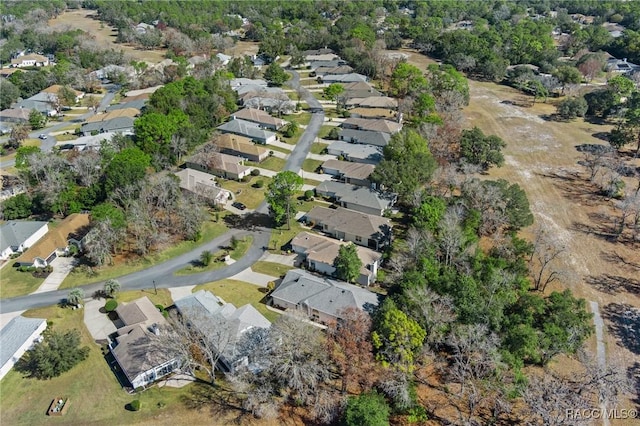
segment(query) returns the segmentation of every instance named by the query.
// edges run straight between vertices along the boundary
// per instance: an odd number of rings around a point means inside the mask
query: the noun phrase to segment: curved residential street
[[[137,290],[154,288],[154,281],[157,288],[165,288],[191,286],[219,280],[231,277],[250,267],[261,258],[267,248],[271,234],[271,229],[265,228],[258,228],[250,231],[239,229],[232,229],[225,234],[203,244],[191,251],[182,255],[141,271],[118,277],[122,290]],[[173,276],[175,272],[189,265],[192,261],[197,260],[203,250],[217,251],[218,247],[227,245],[232,236],[241,238],[249,235],[254,238],[251,246],[243,257],[234,263],[222,269],[185,276]],[[324,121],[324,112],[320,104],[309,91],[305,91],[305,100],[311,108],[312,116],[308,126],[293,150],[284,169],[298,173]],[[67,296],[69,289],[59,290],[33,294],[0,300],[0,314],[48,306],[62,302]],[[103,288],[104,281],[82,287],[86,297],[90,297],[94,292]],[[291,83],[296,90],[299,85],[299,75],[294,71],[290,71],[293,76]],[[268,208],[264,201],[255,212],[261,214],[268,214]]]

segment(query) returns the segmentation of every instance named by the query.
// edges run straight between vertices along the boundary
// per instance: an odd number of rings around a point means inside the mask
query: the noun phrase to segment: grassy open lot
[[[314,154],[326,154],[325,150],[329,146],[326,144],[316,142],[312,144],[310,152]]]
[[[28,294],[38,289],[38,288],[43,282],[45,278],[34,278],[30,272],[20,272],[15,268],[10,265],[16,261],[11,259],[7,261],[11,264],[3,267],[0,271],[0,298],[8,298]]]
[[[126,262],[103,267],[98,269],[94,268],[94,274],[87,275],[87,273],[74,270],[71,274],[69,274],[61,284],[60,288],[70,288],[121,276],[144,269],[190,251],[207,241],[211,240],[225,233],[228,229],[222,220],[217,221],[209,220],[203,226],[201,239],[197,241],[183,241],[158,253]]]
[[[310,121],[312,114],[309,112],[298,112],[291,114],[282,116],[282,119],[288,121],[295,121],[297,124],[302,125],[308,125]]]
[[[255,262],[250,268],[255,272],[276,277],[282,277],[290,270],[295,268],[285,265],[279,263],[263,261]]]
[[[188,275],[220,269],[226,266],[226,262],[219,260],[222,258],[228,253],[232,259],[237,260],[244,256],[244,255],[250,247],[253,240],[252,236],[248,236],[238,241],[237,246],[234,250],[219,250],[212,254],[211,262],[206,266],[199,263],[190,265],[176,272],[175,275],[181,276],[182,275]]]
[[[264,200],[264,192],[266,188],[271,180],[269,177],[263,176],[256,177],[253,177],[250,182],[241,182],[230,180],[220,180],[220,186],[233,192],[236,200],[246,205],[248,208],[253,209],[257,208]],[[251,186],[259,180],[263,180],[264,184],[263,188],[255,188]]]
[[[274,321],[278,318],[279,314],[268,309],[263,302],[266,295],[265,289],[246,282],[228,279],[226,279],[197,286],[193,291],[207,290],[220,297],[226,302],[231,303],[237,307],[240,307],[246,304],[250,304],[254,307],[270,321]]]
[[[248,166],[258,167],[274,171],[279,172],[283,170],[286,163],[286,160],[275,156],[271,156],[262,162],[258,163],[247,161],[246,164]]]
[[[304,171],[316,173],[321,165],[323,164],[323,161],[311,159],[306,158],[303,162],[302,168]]]

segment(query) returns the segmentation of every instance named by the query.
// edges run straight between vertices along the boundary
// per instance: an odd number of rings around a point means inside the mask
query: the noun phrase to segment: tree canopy
[[[18,364],[17,368],[33,377],[40,379],[48,379],[56,377],[69,370],[88,357],[89,351],[88,346],[80,347],[80,333],[75,329],[63,333],[55,330],[46,331],[42,342],[38,343],[30,350],[25,353],[25,355]]]
[[[335,259],[333,265],[336,269],[336,275],[343,280],[351,283],[356,282],[359,276],[362,265],[362,262],[359,257],[356,245],[352,243],[348,243],[350,244],[342,245],[339,249],[338,255]]]
[[[470,130],[463,130],[460,144],[462,157],[472,164],[476,164],[482,167],[483,170],[487,170],[494,165],[499,167],[503,165],[504,158],[500,150],[507,145],[502,139],[495,135],[485,136],[483,132],[477,126]]]
[[[270,213],[278,227],[286,223],[289,224],[291,217],[295,215],[296,211],[296,206],[294,200],[294,196],[302,187],[304,181],[300,176],[293,172],[289,171],[284,171],[277,174],[269,184],[265,197],[270,209]]]

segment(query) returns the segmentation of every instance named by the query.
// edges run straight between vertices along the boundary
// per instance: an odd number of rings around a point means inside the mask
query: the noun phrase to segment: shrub
[[[306,192],[305,190],[304,196],[307,201],[312,200],[313,200],[314,195],[315,195],[313,190],[307,190]]]
[[[113,312],[117,308],[118,304],[116,300],[112,299],[111,299],[107,301],[104,307],[106,312]]]
[[[250,181],[251,180],[251,176],[247,175],[248,176],[243,176],[241,179],[242,182],[246,182],[245,183]]]
[[[133,400],[130,404],[132,410],[135,411],[139,411],[141,407],[141,404],[140,400]]]
[[[257,180],[253,186],[256,188],[263,188],[264,184],[264,181],[260,180],[258,180],[258,182]]]
[[[339,138],[339,132],[337,128],[335,127],[333,127],[329,132],[327,136],[328,139],[334,140],[338,140]]]
[[[571,98],[568,98],[559,103],[557,107],[557,112],[559,116],[563,119],[573,119],[577,117],[582,117],[586,114],[588,107],[587,101],[582,97],[575,97]]]
[[[260,170],[258,169],[252,169],[250,173],[252,177],[253,176],[259,176],[260,174]]]
[[[343,118],[349,118],[350,116],[350,112],[347,110],[342,110],[340,114]]]

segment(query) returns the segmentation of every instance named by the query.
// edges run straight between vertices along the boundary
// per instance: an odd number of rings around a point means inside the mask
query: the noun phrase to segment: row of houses
[[[21,100],[13,104],[11,108],[0,111],[0,121],[18,123],[24,123],[28,122],[31,111],[35,110],[43,114],[48,117],[54,117],[61,113],[62,103],[59,97],[59,93],[64,87],[60,85],[52,85],[27,99]],[[75,103],[79,102],[84,98],[85,93],[74,89],[70,89],[75,96]]]

